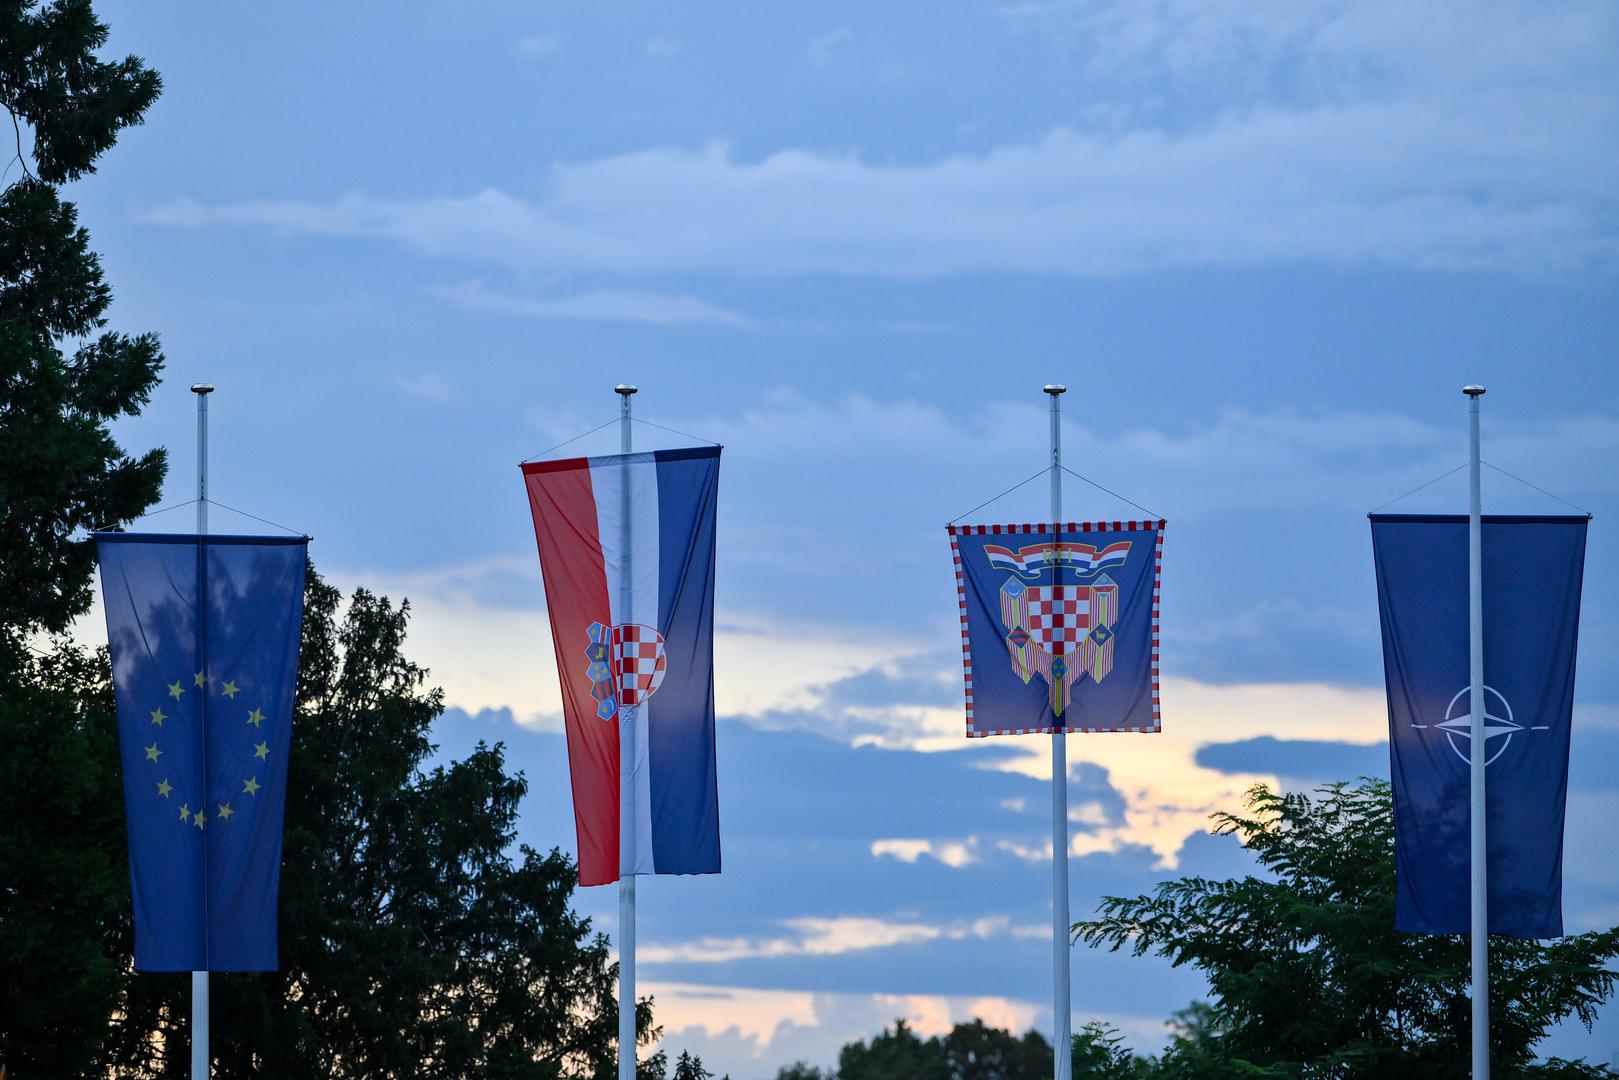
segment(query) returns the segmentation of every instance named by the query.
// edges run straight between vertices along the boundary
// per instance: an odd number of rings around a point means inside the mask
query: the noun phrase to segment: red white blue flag
[[[1159,591],[1163,520],[949,527],[958,588],[965,673],[967,736],[1027,733],[1120,731],[1159,732]]]
[[[533,515],[563,698],[582,885],[608,884],[625,874],[696,874],[720,872],[712,671],[716,500],[720,447],[710,447],[530,463],[522,466]],[[620,814],[632,814],[634,849],[620,850]],[[620,732],[633,737],[634,754],[621,771]]]

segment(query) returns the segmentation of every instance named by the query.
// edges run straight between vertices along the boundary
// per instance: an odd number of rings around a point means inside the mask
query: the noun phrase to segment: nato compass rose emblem
[[[1485,685],[1484,740],[1487,766],[1494,763],[1509,747],[1515,734],[1525,730],[1548,730],[1548,725],[1537,725],[1527,728],[1515,721],[1511,707],[1503,695],[1492,687]],[[1412,724],[1417,729],[1434,728],[1443,731],[1451,749],[1465,763],[1471,764],[1470,752],[1472,739],[1470,687],[1464,687],[1449,700],[1443,720],[1432,725]],[[1499,738],[1498,746],[1491,742]]]
[[[587,630],[588,643],[585,652],[588,663],[586,674],[592,683],[592,696],[597,702],[597,716],[604,721],[611,720],[623,704],[624,719],[633,720],[635,708],[654,693],[661,684],[666,670],[665,640],[653,627],[631,623],[610,626],[594,621]]]

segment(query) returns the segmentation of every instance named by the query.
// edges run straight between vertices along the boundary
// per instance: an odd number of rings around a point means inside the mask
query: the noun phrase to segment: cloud
[[[515,50],[519,56],[530,58],[545,58],[560,55],[563,50],[563,42],[556,33],[537,33],[524,36],[516,43]]]
[[[985,272],[1113,276],[1175,268],[1313,264],[1508,270],[1530,275],[1619,266],[1619,75],[1610,58],[1619,34],[1619,9],[1601,1],[1549,6],[1505,0],[1483,15],[1459,0],[1414,6],[1397,0],[1234,3],[1181,0],[1079,2],[1060,0],[1003,7],[1006,23],[1083,54],[1087,110],[1033,134],[917,161],[787,144],[759,156],[739,157],[724,143],[651,147],[591,160],[555,162],[540,188],[390,199],[356,194],[326,202],[252,201],[214,205],[179,198],[150,211],[144,220],[173,226],[248,225],[315,234],[386,239],[426,256],[523,269],[578,273],[833,274],[915,279]],[[810,39],[804,52],[811,65],[829,64],[855,36],[841,25]],[[524,55],[551,55],[562,46],[553,34],[537,34],[518,43]],[[658,35],[641,46],[655,60],[680,52],[679,41]]]
[[[329,203],[253,202],[209,206],[183,198],[151,210],[143,220],[174,226],[253,225],[291,232],[388,239],[422,255],[532,270],[632,274],[692,272],[738,275],[830,274],[915,279],[992,271],[1108,277],[1184,267],[1367,263],[1428,269],[1511,269],[1529,274],[1619,263],[1619,228],[1612,199],[1588,189],[1619,178],[1619,167],[1581,178],[1593,165],[1561,160],[1529,133],[1505,133],[1409,104],[1360,103],[1304,111],[1258,109],[1185,133],[1148,128],[1117,134],[1058,128],[1033,141],[911,166],[789,148],[749,162],[718,142],[696,150],[665,147],[552,168],[548,193],[534,198],[491,188],[468,196],[389,201],[355,194]]]
[[[1361,743],[1335,741],[1283,739],[1269,735],[1239,741],[1207,744],[1198,748],[1194,759],[1199,766],[1219,771],[1240,773],[1267,772],[1292,781],[1292,787],[1302,783],[1347,780],[1362,776],[1387,776],[1389,763],[1387,742]]]
[[[749,320],[739,313],[687,296],[673,296],[638,290],[595,290],[562,297],[526,297],[491,289],[481,282],[475,281],[437,290],[439,295],[464,309],[543,319],[581,319],[640,322],[663,326],[686,324],[747,325]]]
[[[854,37],[853,31],[846,26],[841,26],[826,32],[816,35],[810,39],[805,48],[805,56],[808,63],[815,67],[825,67],[840,57]]]
[[[653,980],[639,984],[654,1000],[655,1015],[664,1027],[663,1047],[673,1054],[683,1049],[695,1052],[713,1071],[741,1078],[773,1074],[776,1067],[796,1060],[827,1066],[834,1065],[841,1045],[870,1037],[902,1016],[924,1036],[943,1035],[956,1023],[976,1018],[1019,1033],[1049,1018],[1049,1007],[1023,1000],[991,995],[881,994],[816,993],[765,989],[749,986],[714,986]],[[1162,1023],[1147,1031],[1150,1045],[1163,1039]]]
[[[453,387],[438,373],[429,371],[414,375],[396,374],[392,377],[393,384],[408,395],[432,401],[445,402],[452,400],[454,396]]]
[[[806,916],[782,920],[782,924],[794,934],[767,938],[707,938],[674,945],[655,945],[642,949],[638,955],[648,963],[725,963],[745,958],[807,956],[835,956],[851,952],[940,941],[959,941],[971,938],[1020,937],[1049,938],[1049,926],[1017,927],[1004,917],[988,917],[970,921],[957,920],[945,925],[851,916],[821,917]]]

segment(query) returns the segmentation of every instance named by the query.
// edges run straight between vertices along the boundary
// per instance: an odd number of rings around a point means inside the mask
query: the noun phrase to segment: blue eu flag
[[[135,920],[135,968],[144,971],[254,971],[278,969],[277,912],[284,801],[302,615],[306,537],[293,538],[97,533],[122,759]]]
[[[1468,586],[1468,525],[1466,516],[1373,515],[1371,519],[1380,606],[1389,713],[1396,842],[1396,929],[1421,933],[1463,933],[1469,930],[1470,761],[1475,752],[1486,756],[1488,931],[1533,939],[1561,936],[1562,851],[1577,640],[1587,518],[1486,516],[1482,519],[1485,745],[1471,745]]]

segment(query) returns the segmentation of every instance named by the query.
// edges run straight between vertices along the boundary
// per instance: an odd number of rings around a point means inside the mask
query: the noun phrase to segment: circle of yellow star
[[[218,809],[217,816],[223,820],[228,820],[234,812],[229,803],[218,804]]]
[[[167,716],[160,707],[152,711],[150,715],[152,723],[161,727]]]
[[[163,797],[167,798],[172,790],[172,786],[166,778],[157,784],[158,793]]]
[[[260,759],[266,759],[269,753],[269,749],[266,742],[255,743],[254,756]]]
[[[175,683],[169,685],[168,690],[169,696],[177,700],[181,697],[184,691],[180,684],[177,680]]]
[[[249,778],[244,781],[244,793],[257,796],[255,795],[261,787],[254,778]]]
[[[224,696],[232,699],[241,690],[234,681],[227,681],[221,691]]]
[[[247,722],[256,727],[260,726],[265,716],[260,709],[255,708],[248,714]]]
[[[152,762],[156,762],[162,753],[156,742],[150,746],[145,748],[146,760]]]

